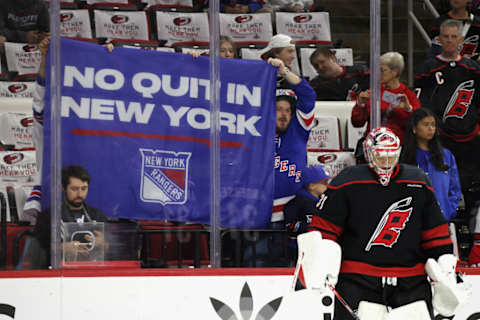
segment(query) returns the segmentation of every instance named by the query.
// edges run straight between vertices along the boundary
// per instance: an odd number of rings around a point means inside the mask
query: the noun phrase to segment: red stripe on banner
[[[427,241],[434,238],[446,237],[450,236],[447,224],[442,224],[432,229],[426,230],[422,232],[422,241]]]
[[[429,241],[426,243],[422,244],[422,248],[425,249],[430,249],[434,247],[442,246],[447,245],[451,245],[452,243],[451,239],[449,238],[445,238],[447,239],[442,239]]]
[[[153,134],[130,132],[121,131],[101,130],[79,129],[72,129],[72,134],[79,136],[94,136],[113,137],[136,138],[140,138],[157,139],[169,141],[184,141],[195,142],[207,145],[210,148],[210,140],[206,138],[191,137],[185,136],[172,136],[157,134]],[[220,148],[241,148],[243,144],[241,142],[227,141],[220,141]]]
[[[422,262],[411,267],[379,267],[371,265],[366,263],[354,261],[347,261],[342,262],[341,266],[340,273],[348,273],[363,274],[376,277],[381,277],[385,276],[390,277],[408,277],[420,275],[425,275],[425,266]]]

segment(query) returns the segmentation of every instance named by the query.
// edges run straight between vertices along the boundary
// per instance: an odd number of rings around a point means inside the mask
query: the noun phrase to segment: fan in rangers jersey
[[[346,168],[332,180],[326,191],[322,196],[317,211],[312,218],[309,228],[310,232],[320,231],[323,241],[337,241],[341,248],[341,263],[336,290],[351,308],[358,311],[360,319],[384,319],[386,313],[392,314],[387,319],[400,319],[399,314],[405,319],[433,319],[432,297],[431,287],[427,279],[425,265],[429,257],[440,261],[442,272],[454,277],[456,258],[452,254],[453,249],[446,221],[435,198],[431,184],[423,171],[416,167],[397,163],[401,148],[399,139],[389,128],[382,127],[372,130],[367,136],[364,143],[365,156],[368,163]],[[334,320],[352,319],[350,312],[341,304],[335,302]],[[457,305],[448,310],[434,300],[433,305],[446,313],[453,310]],[[327,283],[335,286],[337,275],[328,275]]]
[[[480,93],[479,89],[480,81],[480,66],[476,61],[462,57],[459,52],[459,47],[463,39],[461,35],[462,23],[456,20],[446,20],[441,24],[439,40],[442,44],[442,53],[425,61],[415,79],[415,86],[422,106],[431,109],[438,119],[442,143],[444,147],[452,151],[457,161],[462,188],[463,192],[475,181],[480,181],[480,139],[479,134],[480,130],[479,119]]]
[[[307,160],[306,145],[310,131],[314,125],[315,93],[306,80],[289,71],[281,59],[273,58],[268,58],[267,63],[279,68],[278,75],[284,78],[292,89],[277,89],[276,96],[276,128],[274,164],[275,176],[273,209],[270,228],[285,230],[283,207],[286,203],[295,197],[297,190],[302,187],[301,176]],[[248,266],[286,266],[285,253],[285,247],[282,234],[276,233],[271,233],[259,239],[255,245],[255,257],[251,247],[245,249],[244,256]]]

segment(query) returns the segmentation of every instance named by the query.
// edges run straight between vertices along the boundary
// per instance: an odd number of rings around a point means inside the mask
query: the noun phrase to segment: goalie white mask
[[[400,140],[390,129],[384,127],[380,127],[372,130],[367,136],[363,144],[365,157],[370,167],[376,174],[381,185],[386,186],[390,183],[390,179],[394,171],[399,159],[401,149]]]

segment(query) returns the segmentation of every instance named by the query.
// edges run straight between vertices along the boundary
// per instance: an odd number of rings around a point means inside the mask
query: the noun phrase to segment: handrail
[[[429,1],[431,0],[424,0],[424,2],[426,5],[426,6],[430,11],[434,17],[434,18],[438,18],[440,16],[438,12],[431,2]]]
[[[423,27],[420,22],[412,11],[409,11],[409,17],[412,21],[419,32],[426,42],[430,47],[432,42],[430,37]]]
[[[0,238],[1,246],[0,251],[1,249],[0,258],[0,269],[4,269],[6,267],[6,263],[7,253],[6,254],[7,246],[7,223],[6,206],[6,202],[4,194],[0,191],[0,208],[1,212],[0,213],[1,232]]]

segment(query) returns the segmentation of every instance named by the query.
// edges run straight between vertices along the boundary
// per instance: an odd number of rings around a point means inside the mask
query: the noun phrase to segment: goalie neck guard
[[[363,147],[364,149],[365,157],[370,167],[376,174],[381,185],[386,186],[390,183],[390,179],[396,167],[400,155],[401,147],[399,138],[389,129],[385,127],[381,127],[371,130],[365,139]]]

